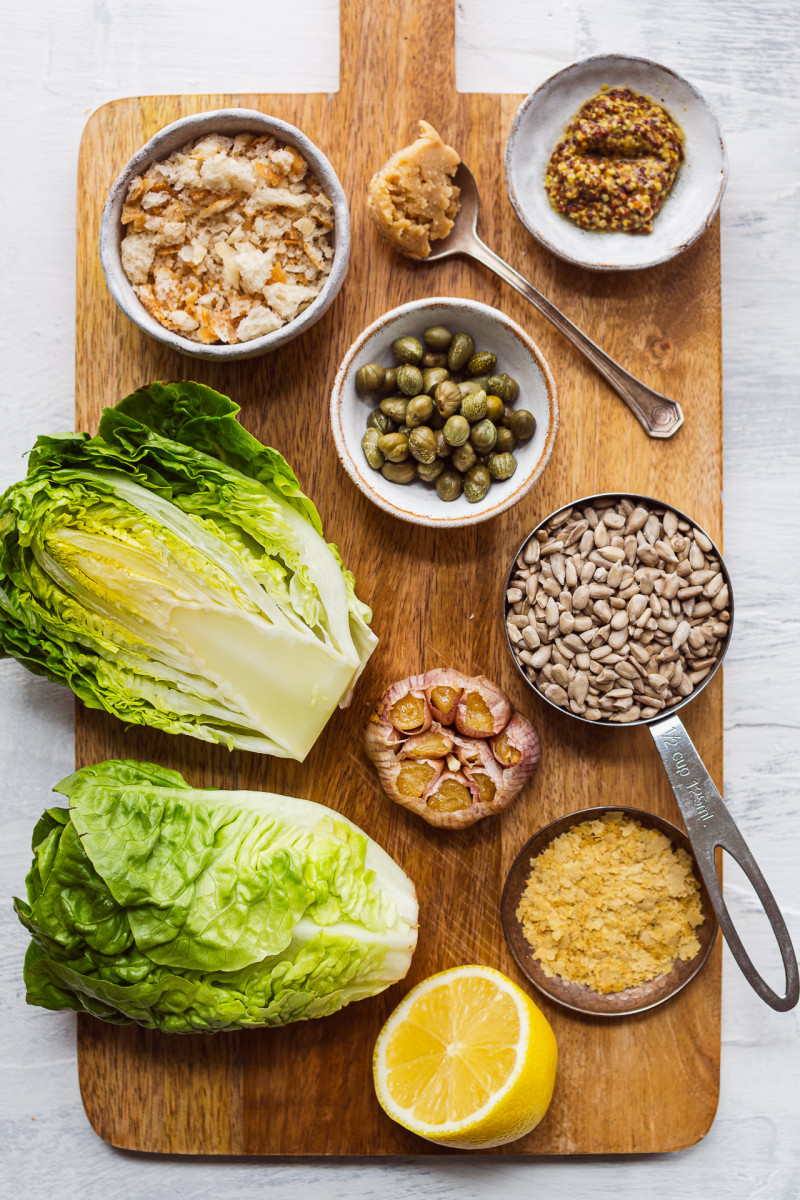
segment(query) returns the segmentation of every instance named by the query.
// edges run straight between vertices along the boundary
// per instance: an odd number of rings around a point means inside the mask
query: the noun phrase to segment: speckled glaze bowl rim
[[[517,504],[530,490],[541,475],[551,455],[559,422],[559,413],[555,381],[548,363],[538,346],[518,324],[500,310],[476,300],[452,297],[427,297],[405,303],[384,313],[363,330],[349,348],[338,370],[331,393],[330,418],[337,454],[345,470],[361,492],[386,513],[408,522],[431,528],[453,528],[470,526],[493,518]],[[405,509],[399,504],[392,504],[372,486],[367,474],[363,473],[351,454],[345,437],[342,419],[345,383],[363,346],[373,335],[406,314],[436,307],[475,311],[502,324],[517,337],[533,359],[541,374],[546,388],[549,413],[549,422],[544,447],[533,469],[521,479],[519,485],[501,501],[463,517],[424,515]]]
[[[606,1020],[641,1014],[659,1006],[678,994],[694,980],[706,964],[714,947],[719,926],[712,905],[698,868],[695,855],[686,833],[667,819],[649,811],[621,804],[591,806],[565,814],[544,826],[525,842],[515,857],[506,877],[501,898],[501,918],[506,942],[518,967],[527,980],[545,996],[562,1007],[582,1015]],[[671,972],[632,988],[614,993],[598,993],[584,985],[571,983],[558,977],[539,979],[532,974],[527,964],[518,954],[509,930],[511,920],[524,939],[516,913],[509,915],[507,898],[511,884],[525,859],[530,862],[530,848],[532,843],[541,841],[536,857],[559,836],[578,825],[610,813],[619,813],[648,827],[659,829],[676,846],[685,850],[691,860],[695,878],[699,885],[704,917],[702,928],[711,921],[707,942],[692,959],[686,961],[683,978],[678,977],[665,993],[650,1001],[646,993],[661,979],[668,979]],[[586,994],[586,999],[624,997],[630,992],[630,1006],[612,1010],[594,1009],[580,1003],[581,994]],[[529,958],[538,962],[531,946]],[[564,989],[570,998],[559,994]]]
[[[346,196],[334,168],[319,148],[298,128],[278,118],[254,109],[226,108],[187,115],[163,127],[134,154],[111,186],[101,216],[99,236],[99,256],[110,294],[121,311],[144,332],[173,349],[192,357],[221,362],[233,362],[255,357],[275,349],[292,340],[319,320],[331,305],[346,278],[350,254],[350,217]],[[230,135],[248,131],[270,133],[298,150],[333,203],[334,211],[334,255],[330,273],[317,297],[295,318],[272,332],[250,340],[233,344],[217,343],[206,345],[193,341],[167,329],[148,313],[137,297],[122,265],[120,249],[122,237],[121,212],[131,179],[152,163],[165,158],[188,142],[214,132]]]
[[[622,54],[599,54],[582,59],[563,68],[546,79],[522,101],[516,113],[506,141],[504,156],[504,164],[507,192],[511,203],[521,222],[538,241],[559,258],[572,264],[593,271],[622,271],[646,269],[668,261],[687,250],[711,225],[719,209],[728,179],[728,163],[727,152],[719,121],[714,108],[700,91],[684,77],[671,68],[646,57]],[[518,197],[512,181],[512,165],[521,124],[529,108],[560,82],[590,66],[601,66],[604,62],[617,63],[621,60],[651,68],[663,73],[687,89],[706,110],[715,128],[719,141],[721,164],[721,178],[714,199],[697,227],[688,238],[664,253],[637,263],[593,263],[572,255],[551,240],[530,220]]]

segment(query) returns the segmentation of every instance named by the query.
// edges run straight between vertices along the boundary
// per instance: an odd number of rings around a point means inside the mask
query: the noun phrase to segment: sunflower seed
[[[634,705],[625,712],[618,712],[612,719],[621,723],[627,723],[641,719],[641,709],[637,706]]]
[[[567,703],[568,697],[566,691],[559,685],[555,683],[550,683],[543,690],[543,695],[553,703],[559,706],[563,706]]]
[[[727,585],[725,585],[716,593],[711,602],[713,610],[720,611],[725,609],[729,601],[729,590]]]
[[[551,673],[551,677],[554,683],[566,688],[571,680],[567,669],[561,665],[557,664],[553,666]]]

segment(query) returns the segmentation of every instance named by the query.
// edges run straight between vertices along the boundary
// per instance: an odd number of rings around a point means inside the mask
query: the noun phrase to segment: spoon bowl
[[[438,247],[433,247],[428,257],[422,261],[429,263],[460,255],[465,256],[472,256],[476,240],[481,245],[477,230],[479,211],[479,196],[476,182],[471,170],[461,161],[454,177],[454,183],[460,190],[459,209],[452,232],[439,243]]]

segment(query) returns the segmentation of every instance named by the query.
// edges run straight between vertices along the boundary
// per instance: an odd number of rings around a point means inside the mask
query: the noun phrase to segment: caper
[[[407,426],[413,429],[426,423],[432,415],[434,406],[431,397],[424,394],[420,394],[411,399],[408,403],[405,418]]]
[[[435,458],[434,461],[428,464],[423,463],[419,463],[417,467],[417,473],[420,479],[426,482],[433,482],[441,475],[444,470],[444,462],[439,458]]]
[[[427,368],[422,372],[423,386],[422,390],[429,395],[433,393],[436,387],[441,383],[449,380],[449,372],[444,368]]]
[[[423,368],[447,368],[447,354],[443,352],[426,351],[423,355],[422,359],[419,365]]]
[[[412,430],[408,439],[408,448],[413,458],[421,463],[430,464],[437,458],[435,433],[424,425]]]
[[[466,442],[470,435],[470,426],[468,421],[462,416],[457,414],[448,418],[443,430],[445,438],[450,445],[454,447],[462,445]]]
[[[399,463],[386,462],[381,469],[383,476],[387,479],[393,482],[404,484],[410,483],[416,474],[416,464],[413,459]]]
[[[377,447],[387,460],[391,463],[399,463],[404,461],[408,458],[409,452],[408,440],[401,432],[378,436]]]
[[[449,502],[454,501],[461,494],[462,488],[462,476],[455,471],[447,470],[441,473],[436,481],[436,491],[442,501]]]
[[[520,409],[513,412],[509,422],[510,428],[515,438],[519,441],[523,441],[528,439],[534,434],[536,427],[536,419],[528,410]]]
[[[393,394],[397,391],[396,377],[397,371],[396,367],[386,368],[384,382],[379,391],[381,395],[386,396]]]
[[[475,465],[477,458],[474,449],[468,441],[463,445],[453,449],[450,459],[453,467],[463,474],[470,470]]]
[[[403,364],[419,364],[425,351],[418,338],[411,336],[404,336],[393,341],[391,349],[397,362]]]
[[[441,325],[436,325],[428,327],[424,332],[422,336],[426,346],[435,351],[447,351],[452,341],[453,335],[447,328]]]
[[[501,398],[495,394],[487,394],[487,415],[493,422],[497,422],[502,417],[503,411],[503,402]]]
[[[483,420],[487,415],[487,398],[486,393],[482,391],[478,391],[467,395],[462,402],[460,412],[471,424]]]
[[[451,452],[451,447],[446,439],[443,428],[434,431],[436,443],[436,452],[438,457],[443,459],[448,457]]]
[[[497,396],[506,404],[510,397],[510,389],[507,382],[508,377],[503,375],[492,375],[485,381],[485,389],[488,394],[493,394]]]
[[[476,465],[467,473],[464,479],[464,495],[468,502],[475,503],[482,501],[488,492],[491,482],[491,476],[486,466]]]
[[[505,372],[500,377],[506,382],[506,386],[508,393],[508,403],[513,404],[519,394],[519,384]]]
[[[386,417],[399,424],[405,423],[405,417],[408,401],[404,396],[396,396],[388,397],[381,401],[380,410]]]
[[[380,435],[376,429],[372,428],[366,431],[361,440],[361,445],[368,463],[373,469],[377,470],[381,468],[384,462],[384,456],[377,445]]]
[[[395,424],[393,420],[379,409],[375,409],[367,419],[367,428],[377,430],[378,433],[385,434],[393,432],[395,428]]]
[[[516,440],[511,430],[507,427],[500,425],[497,429],[497,435],[494,450],[498,453],[503,453],[512,451],[516,444]]]
[[[462,370],[474,353],[475,347],[472,337],[468,333],[460,332],[454,335],[448,351],[448,368],[452,371]]]
[[[513,454],[508,452],[490,454],[487,466],[491,477],[496,480],[507,480],[513,475],[517,467],[517,461]]]
[[[433,430],[442,430],[445,423],[445,418],[435,409],[428,423]]]
[[[434,397],[437,410],[445,419],[459,412],[462,400],[462,394],[459,385],[448,380],[439,384],[435,390]]]
[[[487,375],[493,371],[496,365],[497,361],[496,355],[487,351],[482,351],[473,354],[467,363],[465,369],[470,376]]]
[[[355,383],[357,391],[363,394],[373,393],[379,390],[384,384],[386,373],[385,369],[380,363],[367,363],[357,371]]]
[[[422,373],[418,367],[408,363],[404,363],[398,368],[397,375],[397,384],[400,391],[408,396],[417,396],[423,389],[423,377]]]
[[[460,393],[462,398],[475,393],[484,389],[481,384],[474,380],[469,380],[459,383]]]
[[[503,415],[500,420],[501,424],[509,428],[511,419],[515,411],[507,404],[504,404]]]
[[[495,425],[489,419],[484,419],[473,426],[470,433],[470,440],[476,453],[484,454],[492,450],[495,444],[497,432]]]

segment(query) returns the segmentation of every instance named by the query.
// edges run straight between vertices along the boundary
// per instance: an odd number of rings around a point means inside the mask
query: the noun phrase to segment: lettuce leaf
[[[110,761],[75,773],[56,787],[70,799],[70,809],[48,809],[34,828],[26,901],[15,901],[18,916],[33,938],[24,966],[28,1002],[47,1008],[85,1011],[117,1023],[135,1022],[170,1032],[211,1031],[282,1023],[330,1014],[352,1001],[377,994],[406,974],[416,942],[417,908],[413,884],[395,862],[350,821],[324,806],[276,794],[192,789],[175,771],[129,761]]]

